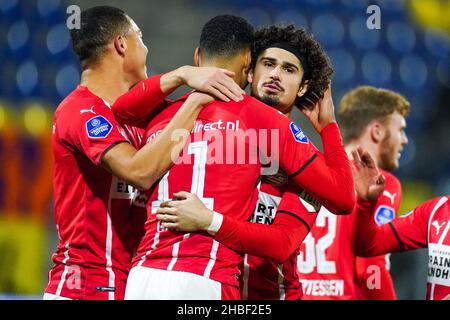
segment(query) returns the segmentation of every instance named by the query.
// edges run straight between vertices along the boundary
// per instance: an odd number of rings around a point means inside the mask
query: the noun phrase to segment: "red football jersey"
[[[279,155],[278,159],[272,159],[271,164],[278,164],[295,181],[306,184],[304,188],[318,192],[321,188],[308,176],[311,172],[317,173],[308,169],[320,163],[323,159],[315,161],[319,156],[317,150],[299,128],[294,125],[287,117],[249,96],[245,96],[242,102],[213,102],[202,109],[191,133],[189,141],[180,155],[180,159],[160,181],[150,189],[147,207],[148,219],[145,225],[146,234],[141,242],[133,265],[170,270],[190,272],[230,285],[238,286],[238,264],[241,258],[238,253],[216,241],[208,233],[176,233],[163,230],[154,216],[161,202],[170,199],[175,191],[189,191],[198,195],[207,207],[227,216],[231,216],[239,220],[247,220],[254,210],[258,194],[257,186],[261,173],[261,161],[265,161],[271,155]],[[146,132],[146,140],[153,140],[174,115],[184,101],[184,97],[167,108],[150,122]],[[346,190],[352,186],[353,181],[343,174],[346,183],[343,189],[341,184],[339,190]],[[334,190],[328,197],[343,200]],[[324,173],[315,180],[328,179],[330,175]],[[339,189],[330,182],[332,190]],[[335,145],[341,145],[340,139]],[[347,204],[353,206],[351,200]],[[260,160],[261,153],[264,160]]]
[[[383,226],[377,226],[370,217],[371,205],[358,203],[357,207],[358,213],[356,221],[357,230],[356,234],[357,244],[356,250],[359,254],[367,256],[428,247],[428,267],[427,300],[440,300],[444,298],[450,298],[450,207],[449,195],[430,200],[419,206],[409,213]]]
[[[362,258],[364,257],[356,257],[356,270],[358,279],[360,294],[360,299],[367,300],[394,300],[396,297],[393,281],[390,272],[390,261],[389,254],[376,257]],[[374,221],[379,225],[387,223],[391,221],[398,216],[399,209],[402,195],[402,190],[400,182],[396,177],[390,174],[385,171],[381,170],[387,178],[385,184],[385,189],[379,198],[373,214]]]
[[[240,264],[241,276],[240,281],[241,291],[241,295],[244,300],[299,300],[302,296],[302,290],[297,272],[297,263],[298,249],[284,263],[278,263],[273,260],[252,255],[245,254],[243,262]],[[274,220],[281,214],[288,214],[300,220],[310,229],[316,219],[320,206],[317,201],[307,195],[303,195],[303,199],[297,195],[300,192],[293,192],[287,188],[287,184],[278,187],[262,182],[259,192],[257,204],[254,212],[250,220],[255,223],[266,224],[272,224]]]
[[[135,192],[134,188],[114,177],[100,166],[101,156],[112,146],[125,141],[137,146],[143,133],[134,128],[118,125],[108,104],[83,86],[78,86],[60,105],[55,112],[52,142],[55,166],[54,170],[55,220],[60,240],[56,252],[53,256],[54,267],[49,271],[49,282],[45,292],[73,299],[123,299],[128,271],[138,240],[134,235],[134,222],[140,220],[129,212],[131,200]]]
[[[298,260],[299,277],[303,287],[303,300],[327,300],[331,299],[342,300],[352,300],[365,298],[361,292],[357,269],[357,257],[354,250],[354,232],[356,215],[354,211],[349,215],[335,215],[322,206],[315,224],[301,245]],[[395,217],[398,210],[401,195],[400,182],[390,173],[382,171],[386,178],[384,196],[380,197],[375,210],[372,215],[380,224],[388,222]],[[380,288],[389,288],[392,283],[382,278],[383,284]],[[364,275],[370,276],[373,269],[363,269]],[[386,268],[384,257],[380,268]],[[376,284],[368,289],[379,288]],[[374,262],[379,263],[379,257]],[[394,200],[393,205],[390,199]]]

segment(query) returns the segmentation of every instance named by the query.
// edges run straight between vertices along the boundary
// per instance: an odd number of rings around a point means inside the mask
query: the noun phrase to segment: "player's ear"
[[[245,59],[246,63],[245,65],[245,69],[247,73],[248,74],[251,69],[251,51],[249,48],[245,53]]]
[[[200,49],[198,46],[195,50],[194,55],[194,65],[196,66],[200,66]]]
[[[370,129],[370,136],[373,142],[378,143],[380,143],[384,138],[385,134],[385,130],[381,123],[377,121],[374,121],[370,126],[369,131]]]
[[[127,49],[127,44],[126,40],[123,36],[119,35],[114,38],[114,47],[116,51],[119,55],[123,57],[124,56]]]
[[[305,80],[300,86],[299,90],[297,94],[297,98],[298,96],[299,98],[303,96],[308,90],[310,86],[309,80]]]
[[[252,67],[249,72],[247,77],[247,81],[251,84],[253,81],[253,76],[254,70]]]

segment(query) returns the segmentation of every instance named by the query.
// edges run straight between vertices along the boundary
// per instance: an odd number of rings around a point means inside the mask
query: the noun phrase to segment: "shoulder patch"
[[[290,127],[290,129],[296,141],[299,142],[307,144],[309,141],[308,137],[304,134],[300,128],[293,122],[291,122]]]
[[[88,137],[93,138],[106,138],[111,131],[113,127],[112,124],[103,116],[99,115],[92,118],[86,122],[86,129]]]
[[[395,210],[391,207],[383,205],[380,205],[374,215],[375,221],[378,225],[382,225],[391,222],[395,217]]]

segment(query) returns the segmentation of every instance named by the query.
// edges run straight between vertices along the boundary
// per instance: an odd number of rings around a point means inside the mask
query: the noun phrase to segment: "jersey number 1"
[[[205,176],[205,170],[207,159],[207,141],[196,141],[198,142],[193,142],[188,145],[188,154],[194,154],[193,172],[190,192],[197,195],[209,210],[214,210],[214,198],[204,198]],[[152,213],[156,214],[157,210],[160,206],[161,203],[170,199],[169,194],[169,187],[168,178],[171,171],[168,171],[161,180],[158,187],[158,199],[152,202]]]

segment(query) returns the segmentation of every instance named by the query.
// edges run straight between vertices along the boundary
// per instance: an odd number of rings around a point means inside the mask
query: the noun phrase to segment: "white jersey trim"
[[[431,228],[431,223],[437,210],[448,200],[446,197],[442,197],[438,202],[433,209],[428,222],[428,224],[427,243],[429,243]],[[430,292],[430,300],[434,300],[434,297],[435,283],[431,283]],[[448,231],[449,227],[448,223],[446,227],[437,244],[441,244],[444,238],[444,234],[445,236]]]
[[[178,258],[179,247],[181,242],[182,241],[188,239],[190,235],[190,233],[188,233],[183,236],[183,239],[178,242],[174,244],[172,251],[172,259],[167,268],[167,270],[172,271],[173,268]]]
[[[55,295],[60,296],[64,284],[66,280],[66,277],[69,270],[69,265],[68,267],[67,263],[69,259],[69,252],[70,246],[68,242],[65,246],[66,250],[67,249],[64,253],[64,255],[65,259],[62,262],[65,266],[59,283],[56,291]]]
[[[244,300],[248,300],[248,288],[249,274],[248,255],[249,254],[245,254],[244,256],[243,267],[244,268],[243,273],[243,279],[242,298]]]
[[[210,277],[211,271],[214,265],[216,260],[216,256],[219,246],[219,242],[218,242],[215,240],[213,240],[212,248],[210,254],[210,259],[206,267],[203,275],[208,278]]]
[[[142,266],[142,265],[145,261],[148,255],[155,249],[157,244],[158,244],[159,240],[159,235],[160,235],[159,231],[157,232],[156,232],[154,237],[153,240],[153,244],[151,246],[150,250],[149,250],[142,256],[141,261],[136,265],[138,266]]]
[[[115,274],[112,268],[112,240],[113,236],[111,216],[111,197],[113,193],[115,182],[114,176],[112,176],[111,181],[111,185],[108,203],[108,208],[106,217],[107,219],[107,228],[105,248],[106,268],[109,276],[108,283],[108,287],[115,287]],[[108,299],[111,300],[115,299],[114,291],[110,291],[112,292],[108,292]]]

